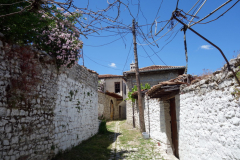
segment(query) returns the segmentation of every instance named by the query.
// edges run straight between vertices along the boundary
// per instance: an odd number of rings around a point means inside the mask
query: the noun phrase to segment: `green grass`
[[[111,121],[106,123],[107,133],[103,134],[98,134],[87,140],[82,142],[79,146],[74,147],[70,150],[63,153],[59,153],[53,160],[106,160],[110,159],[111,152],[114,134],[114,129],[117,121]],[[126,159],[137,160],[141,159],[142,160],[146,160],[153,159],[159,156],[161,160],[161,154],[153,150],[156,149],[156,144],[152,140],[148,139],[143,139],[141,134],[139,130],[134,129],[124,121],[119,121],[119,128],[121,133],[118,137],[120,143],[118,145],[123,149],[119,153],[122,157]]]
[[[156,149],[156,144],[150,139],[143,139],[142,135],[139,130],[131,128],[133,127],[129,125],[125,122],[127,121],[123,121],[119,123],[120,129],[120,130],[122,134],[119,138],[120,144],[122,148],[134,149],[136,150],[137,148],[137,151],[133,151],[129,153],[126,155],[123,154],[122,156],[126,158],[124,159],[137,159],[135,160],[141,159],[143,160],[154,159],[156,156],[161,157],[160,153],[159,153],[153,150]]]
[[[110,131],[106,132],[108,133],[102,134],[98,134],[85,141],[84,141],[79,145],[75,147],[74,147],[70,150],[63,153],[59,153],[58,155],[51,160],[108,160],[110,156],[111,152],[111,145],[113,142],[113,137],[114,133]],[[113,124],[110,126],[114,127]]]

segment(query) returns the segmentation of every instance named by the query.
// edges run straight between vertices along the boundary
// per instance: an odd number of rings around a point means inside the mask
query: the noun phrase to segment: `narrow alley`
[[[160,143],[151,139],[144,139],[141,134],[138,130],[133,128],[129,125],[125,121],[113,121],[107,122],[108,133],[104,134],[98,134],[86,141],[68,151],[57,155],[53,160],[66,160],[70,159],[83,160],[116,160],[120,159],[129,160],[178,160],[174,156],[166,154],[166,153],[161,147]]]

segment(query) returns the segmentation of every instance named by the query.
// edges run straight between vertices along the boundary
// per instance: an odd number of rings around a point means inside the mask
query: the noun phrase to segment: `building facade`
[[[99,86],[98,90],[99,92],[99,117],[103,117],[108,120],[121,119],[126,119],[126,101],[125,103],[126,95],[126,82],[123,77],[124,76],[118,75],[112,75],[108,74],[106,75],[100,75],[98,76]]]

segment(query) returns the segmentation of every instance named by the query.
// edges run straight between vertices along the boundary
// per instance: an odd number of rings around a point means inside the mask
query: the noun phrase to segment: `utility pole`
[[[138,63],[137,48],[135,28],[135,19],[133,19],[132,22],[132,26],[133,40],[134,48],[135,64],[135,69],[136,79],[138,94],[138,104],[139,112],[140,128],[141,132],[145,132],[146,131],[145,128],[144,113],[142,105],[142,99],[140,83],[139,70]]]
[[[187,74],[188,66],[188,57],[187,48],[186,37],[186,33],[187,27],[185,26],[183,27],[184,35],[184,43],[185,51],[186,65],[185,72],[183,73]]]

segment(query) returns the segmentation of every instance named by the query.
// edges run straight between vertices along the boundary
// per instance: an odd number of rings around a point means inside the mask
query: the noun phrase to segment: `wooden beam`
[[[159,97],[161,101],[164,101],[172,98],[176,96],[175,95],[179,94],[179,90],[177,91],[175,91],[165,96]]]
[[[174,87],[172,88],[164,89],[165,92],[169,91],[178,90],[181,88],[179,87]]]

